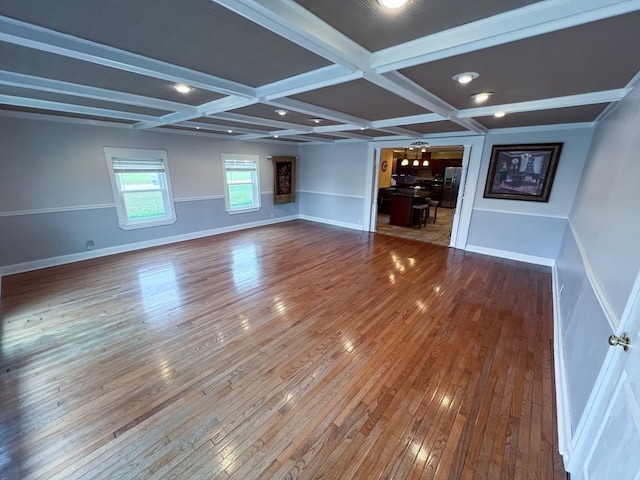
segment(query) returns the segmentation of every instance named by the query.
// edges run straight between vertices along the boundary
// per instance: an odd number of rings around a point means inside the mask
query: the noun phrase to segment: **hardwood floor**
[[[566,479],[557,450],[551,340],[552,324],[551,273],[544,268],[462,252],[431,244],[296,221],[5,277],[2,292],[1,422],[0,478],[113,479],[120,478],[323,479]]]

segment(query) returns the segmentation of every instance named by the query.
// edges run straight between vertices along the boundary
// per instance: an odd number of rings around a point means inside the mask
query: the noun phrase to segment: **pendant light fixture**
[[[401,162],[401,166],[407,166],[409,165],[409,161],[407,157],[407,153],[406,151],[407,149],[405,147],[404,152],[404,157],[402,161]]]

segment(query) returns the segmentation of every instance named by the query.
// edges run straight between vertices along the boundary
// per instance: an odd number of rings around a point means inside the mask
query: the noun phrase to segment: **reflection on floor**
[[[438,208],[436,224],[428,223],[425,229],[424,225],[421,229],[415,228],[395,226],[389,224],[389,214],[377,214],[376,229],[377,233],[432,243],[445,246],[449,246],[451,229],[455,209],[445,208]]]

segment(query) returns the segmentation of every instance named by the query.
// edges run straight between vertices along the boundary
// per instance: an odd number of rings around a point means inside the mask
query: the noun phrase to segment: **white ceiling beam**
[[[5,95],[0,95],[0,104],[10,105],[38,109],[94,116],[135,121],[141,122],[144,121],[156,121],[157,117],[146,115],[120,111],[63,103],[36,99]]]
[[[383,128],[401,125],[409,125],[435,122],[447,120],[449,119],[435,113],[393,118],[375,121],[372,121],[371,128]]]
[[[286,98],[282,98],[274,101],[266,102],[270,105],[281,108],[294,110],[308,115],[333,121],[341,123],[357,125],[361,127],[369,127],[370,123],[368,120],[340,112],[306,103],[297,100]]]
[[[371,69],[371,53],[367,50],[308,11],[292,0],[211,0],[270,30],[288,40],[332,61],[342,68],[360,70],[365,79],[398,96],[418,105],[447,117],[451,117],[454,122],[477,133],[485,133],[487,129],[471,120],[455,120],[455,109],[418,85],[399,74],[391,74],[383,76]],[[317,107],[307,106],[304,112],[318,117],[329,118],[335,121],[362,125],[361,121],[348,120],[344,115],[329,111],[320,112]],[[282,107],[287,99],[279,100],[273,97],[281,97],[283,93],[271,96],[268,100],[273,105],[277,101]],[[305,84],[304,89],[314,89],[325,85]],[[343,81],[348,81],[359,77],[347,74]],[[283,108],[291,108],[303,112],[296,107],[291,106]]]
[[[211,0],[290,41],[332,62],[349,68],[354,71],[358,69],[363,70],[369,67],[370,52],[335,29],[292,0]]]
[[[626,88],[582,94],[551,98],[507,104],[472,108],[458,111],[458,116],[462,118],[481,117],[494,115],[496,112],[513,113],[527,112],[580,106],[585,105],[599,104],[620,101],[629,92]]]
[[[263,101],[269,101],[284,97],[306,92],[312,90],[335,85],[359,79],[363,77],[363,72],[359,70],[353,71],[343,66],[337,65],[332,65],[318,69],[263,86],[256,89],[257,96]]]
[[[26,23],[0,15],[0,41],[18,45],[129,72],[160,79],[174,83],[184,83],[193,87],[228,95],[247,97],[255,97],[255,89],[251,87],[210,75],[132,53]]]
[[[0,85],[4,85],[49,92],[123,104],[134,105],[170,111],[193,112],[197,110],[195,106],[133,94],[72,83],[55,80],[12,72],[4,71],[0,71]]]
[[[211,115],[228,110],[239,108],[257,103],[257,99],[249,99],[242,97],[237,97],[229,96],[197,106],[195,112],[176,112],[163,116],[156,122],[145,122],[136,124],[134,128],[141,129],[146,129],[194,119],[195,118]]]
[[[223,131],[227,132],[231,129],[232,133],[238,134],[240,133],[247,134],[261,134],[268,133],[261,130],[246,128],[237,127],[233,127],[226,125],[208,123],[191,121],[184,121],[173,124],[175,125],[202,130],[206,130]]]
[[[453,28],[395,46],[375,52],[371,58],[371,68],[380,73],[406,68],[523,39],[634,11],[640,10],[640,0],[555,0],[551,1],[540,1],[527,6]]]
[[[298,124],[263,118],[227,112],[210,115],[211,118],[225,120],[239,123],[260,125],[268,127],[287,129],[293,129],[302,128]]]

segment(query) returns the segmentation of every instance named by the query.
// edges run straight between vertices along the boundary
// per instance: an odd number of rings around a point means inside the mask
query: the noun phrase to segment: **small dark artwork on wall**
[[[563,143],[551,143],[549,144],[515,145],[499,145],[493,146],[484,195],[485,198],[494,198],[531,201],[548,202]]]
[[[295,202],[295,157],[273,157],[274,167],[274,203],[279,204]]]

